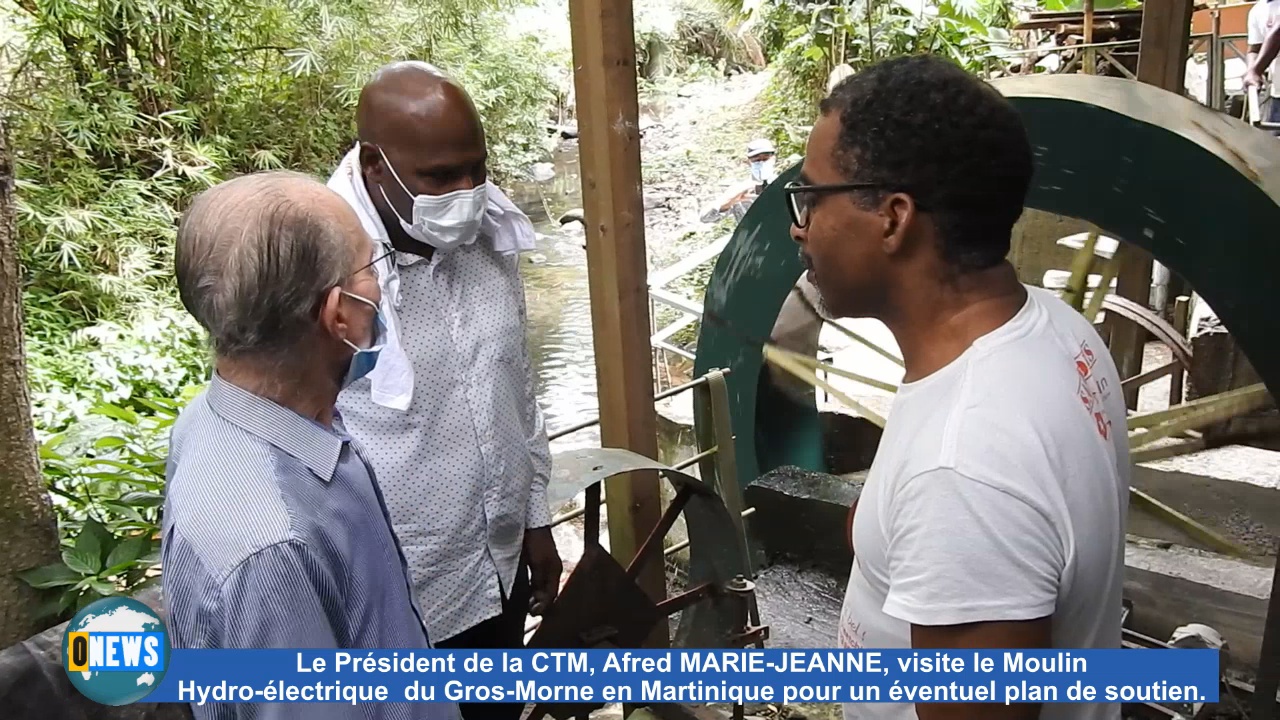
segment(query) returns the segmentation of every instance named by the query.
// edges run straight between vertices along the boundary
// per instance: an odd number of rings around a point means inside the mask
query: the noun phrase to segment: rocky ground
[[[658,268],[671,264],[714,237],[710,225],[699,221],[704,207],[733,185],[750,178],[744,152],[749,141],[768,132],[759,122],[758,98],[769,80],[768,71],[659,86],[642,100],[642,159],[646,201],[645,220],[651,267]]]

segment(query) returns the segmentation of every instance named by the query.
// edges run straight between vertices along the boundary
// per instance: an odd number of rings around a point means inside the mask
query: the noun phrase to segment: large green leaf
[[[145,555],[150,549],[151,541],[144,537],[132,537],[123,541],[112,550],[105,563],[106,568],[105,575],[114,575],[130,568],[134,563]]]
[[[74,571],[83,575],[95,575],[101,570],[101,561],[96,547],[91,551],[78,547],[63,551],[62,558],[67,567]]]
[[[140,421],[138,414],[130,409],[107,403],[98,403],[91,408],[90,412],[126,422],[132,425],[137,425]]]
[[[91,518],[84,522],[72,548],[63,552],[63,561],[70,568],[83,574],[95,575],[102,569],[103,555],[107,548],[112,547],[115,541],[109,532],[97,521]]]
[[[81,580],[81,574],[63,564],[59,563],[45,566],[22,572],[17,574],[20,579],[32,587],[38,589],[47,589],[57,587],[73,586]]]

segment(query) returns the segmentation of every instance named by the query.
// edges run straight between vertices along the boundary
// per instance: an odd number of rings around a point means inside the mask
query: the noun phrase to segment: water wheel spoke
[[[815,369],[804,365],[775,347],[766,344],[763,349],[765,361],[804,382],[825,391],[850,408],[854,410],[881,428],[885,426],[886,420],[881,416],[834,387],[817,376]]]
[[[600,514],[601,503],[601,483],[596,483],[591,485],[586,489],[585,494],[584,542],[599,545]]]
[[[712,593],[715,589],[715,584],[708,581],[671,597],[657,604],[656,608],[663,616],[668,616],[685,609]]]
[[[1121,385],[1122,389],[1127,389],[1134,386],[1143,386],[1149,383],[1181,370],[1182,366],[1180,362],[1175,360],[1162,366],[1146,371],[1122,381]]]
[[[684,507],[692,497],[694,492],[691,486],[682,486],[665,512],[637,552],[626,570],[627,576],[633,579],[637,577],[647,559],[654,554],[656,549],[661,548],[662,540],[674,525]]]
[[[815,310],[814,312],[819,315],[825,325],[833,327],[850,339],[859,343],[893,363],[901,367],[905,367],[904,361],[885,349],[874,343],[868,339],[851,330],[835,320],[824,318]]]

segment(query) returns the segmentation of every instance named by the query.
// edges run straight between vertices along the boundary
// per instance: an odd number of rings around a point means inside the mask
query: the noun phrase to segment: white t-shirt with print
[[[1053,646],[1060,648],[1120,648],[1124,545],[1130,469],[1125,405],[1117,371],[1105,345],[1084,316],[1044,289],[1028,287],[1028,301],[1013,319],[977,341],[946,368],[900,388],[858,505],[853,526],[854,560],[842,610],[837,644],[845,648],[911,648],[911,624],[946,625],[985,621],[1017,621],[1053,615]],[[1119,720],[1120,705],[1045,705],[1043,719]],[[916,717],[913,704],[845,704],[844,719],[866,718],[904,720]]]
[[[1247,42],[1250,46],[1262,44],[1270,31],[1280,19],[1280,0],[1257,0],[1250,9],[1247,18]],[[1270,65],[1270,96],[1275,97],[1280,97],[1280,56]]]

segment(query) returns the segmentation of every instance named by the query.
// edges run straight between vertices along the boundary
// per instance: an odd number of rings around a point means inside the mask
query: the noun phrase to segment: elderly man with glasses
[[[183,305],[210,334],[217,366],[209,387],[183,411],[172,432],[162,541],[163,581],[174,648],[431,648],[412,590],[410,575],[364,449],[347,435],[334,406],[339,391],[374,368],[384,337],[378,284],[371,265],[373,243],[343,199],[312,178],[285,172],[244,175],[198,195],[181,220],[176,247],[176,275]],[[339,703],[211,704],[192,707],[200,719],[362,718],[459,720],[457,704],[368,704],[357,710]]]

